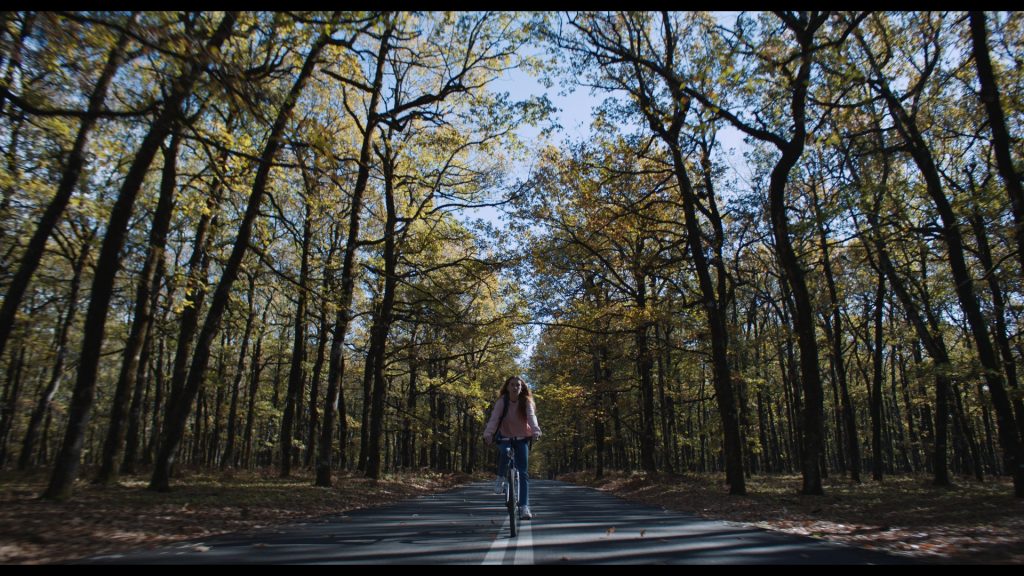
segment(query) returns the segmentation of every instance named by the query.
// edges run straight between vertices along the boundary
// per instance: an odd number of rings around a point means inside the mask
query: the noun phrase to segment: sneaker
[[[519,515],[521,520],[529,520],[533,518],[533,515],[529,507],[530,506],[521,506],[520,508]]]
[[[505,482],[504,478],[500,477],[496,477],[494,485],[494,494],[500,494],[504,493]]]

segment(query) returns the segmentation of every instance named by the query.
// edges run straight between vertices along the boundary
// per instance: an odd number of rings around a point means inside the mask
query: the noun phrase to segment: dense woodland
[[[153,490],[167,490],[195,469],[266,468],[285,476],[306,468],[325,486],[339,470],[358,470],[373,478],[397,469],[487,470],[493,461],[481,438],[484,419],[505,376],[524,372],[535,393],[544,436],[531,459],[533,476],[585,469],[723,473],[731,494],[744,494],[749,475],[800,472],[803,494],[820,494],[825,475],[877,482],[890,473],[926,473],[942,486],[964,477],[1013,476],[1015,494],[1024,497],[1024,396],[1021,385],[1024,242],[1021,123],[1024,118],[1024,16],[1018,13],[830,12],[752,13],[4,12],[0,24],[0,467],[49,472],[48,499],[68,498],[77,478],[109,484],[126,474],[146,474]],[[588,138],[523,137],[525,127],[550,127],[553,109],[546,97],[515,99],[496,86],[514,68],[538,75],[557,88],[588,90],[601,99]],[[503,216],[488,221],[471,216],[485,206]],[[746,140],[740,151],[722,143],[736,133]]]

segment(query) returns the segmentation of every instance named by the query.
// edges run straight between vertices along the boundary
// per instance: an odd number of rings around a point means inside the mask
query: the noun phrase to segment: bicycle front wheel
[[[518,533],[518,519],[517,510],[518,506],[519,478],[518,471],[513,466],[506,474],[507,485],[506,492],[506,502],[509,516],[511,537],[516,537]]]

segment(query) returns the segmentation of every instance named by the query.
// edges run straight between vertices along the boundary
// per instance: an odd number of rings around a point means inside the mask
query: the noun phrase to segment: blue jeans
[[[513,440],[503,437],[499,437],[497,442],[498,448],[498,476],[504,477],[506,472],[505,468],[506,464],[506,459],[504,454],[504,450],[511,442],[515,464],[519,472],[519,502],[520,506],[529,506],[529,479],[528,475],[529,439],[519,440]]]

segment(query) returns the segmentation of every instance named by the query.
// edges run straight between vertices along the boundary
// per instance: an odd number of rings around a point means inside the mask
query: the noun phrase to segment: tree
[[[108,90],[117,71],[122,64],[135,17],[134,12],[126,22],[113,47],[90,95],[88,107],[82,117],[73,146],[68,156],[55,194],[38,224],[22,256],[18,269],[7,288],[0,314],[0,356],[2,356],[14,325],[15,317],[31,278],[40,263],[46,243],[64,212],[79,181],[85,162],[89,138],[93,128],[102,114]],[[5,89],[4,95],[13,100],[13,95]]]
[[[330,486],[334,425],[339,405],[344,409],[344,397],[342,393],[342,381],[345,371],[343,350],[352,316],[351,306],[354,289],[355,259],[358,246],[364,196],[370,172],[370,158],[373,135],[381,116],[378,111],[384,79],[384,68],[395,28],[394,15],[384,14],[379,20],[380,34],[372,62],[374,70],[369,87],[355,79],[340,78],[347,83],[351,83],[367,97],[365,121],[361,126],[357,115],[346,101],[346,109],[353,118],[360,132],[361,142],[357,164],[358,172],[353,188],[350,203],[349,222],[340,277],[340,293],[337,299],[333,338],[329,356],[328,385],[325,401],[323,428],[318,450],[315,482],[317,486]],[[345,411],[341,410],[342,431],[345,426]]]
[[[714,382],[725,434],[728,482],[732,494],[745,494],[741,438],[730,366],[725,311],[728,306],[727,277],[722,256],[723,235],[721,221],[710,179],[705,180],[706,204],[700,201],[688,169],[683,130],[687,128],[687,135],[700,131],[705,124],[698,119],[695,126],[688,124],[691,98],[683,93],[684,86],[701,83],[703,76],[709,73],[706,62],[691,63],[680,56],[694,47],[696,39],[679,33],[703,17],[691,17],[692,23],[681,22],[666,12],[661,12],[659,23],[647,15],[621,18],[617,15],[585,16],[572,23],[592,48],[576,48],[594,59],[607,76],[606,82],[613,87],[626,90],[634,101],[634,108],[668,149],[678,189],[681,195],[690,256],[694,262],[707,318],[713,358]],[[715,255],[709,262],[700,217],[701,213],[705,215],[715,233],[710,243]],[[712,262],[716,262],[717,285],[712,276]],[[704,167],[707,175],[710,161],[705,153]],[[613,66],[622,61],[624,66]]]
[[[981,90],[980,95],[988,116],[989,127],[992,133],[992,147],[999,173],[1006,187],[1015,223],[1014,235],[1016,240],[1018,258],[1024,271],[1024,190],[1022,186],[1020,173],[1015,169],[1011,152],[1011,137],[1009,133],[994,69],[989,54],[985,13],[981,11],[970,11],[969,18],[973,55]]]
[[[183,436],[185,425],[193,402],[205,375],[210,356],[210,346],[219,329],[232,286],[238,275],[242,261],[248,248],[253,226],[266,190],[269,174],[283,134],[298,99],[308,79],[313,73],[321,52],[328,44],[341,15],[335,12],[330,20],[318,34],[305,56],[301,69],[278,112],[264,147],[243,218],[231,254],[215,291],[203,326],[199,334],[186,386],[177,398],[173,398],[168,411],[168,421],[149,489],[160,491],[169,491],[170,469]]]
[[[158,263],[164,259],[164,250],[173,210],[177,174],[176,163],[181,136],[179,129],[172,132],[170,144],[164,151],[164,164],[158,205],[153,217],[146,260],[139,278],[135,299],[136,310],[123,359],[123,363],[115,391],[106,441],[104,445],[102,465],[96,480],[100,484],[110,484],[117,480],[119,462],[127,432],[129,403],[135,391],[140,359],[152,317],[151,305],[153,300],[154,282],[160,280],[156,274]]]
[[[947,255],[959,302],[969,324],[985,374],[985,379],[993,398],[999,424],[1000,440],[1009,467],[1013,475],[1016,496],[1024,497],[1024,454],[1010,400],[1005,387],[998,359],[990,338],[988,325],[977,298],[964,253],[965,249],[956,214],[943,186],[939,171],[930,148],[918,126],[915,112],[907,110],[901,100],[894,92],[885,70],[885,63],[881,62],[863,35],[858,33],[857,38],[870,66],[869,83],[884,99],[897,130],[904,141],[924,181],[927,193],[933,202],[941,222],[942,236],[947,248]],[[926,55],[925,66],[920,77],[914,78],[909,90],[911,95],[926,85],[942,51],[938,43],[938,36],[941,26],[927,22],[923,24],[932,32],[925,40],[936,48],[932,55]],[[885,34],[888,30],[882,22],[881,33]]]
[[[117,201],[112,210],[97,263],[86,320],[81,357],[67,430],[60,454],[44,498],[62,500],[69,496],[78,468],[82,444],[89,419],[96,387],[96,375],[114,279],[118,267],[118,255],[122,246],[133,205],[141,188],[143,180],[160,144],[180,118],[182,104],[205,69],[212,55],[227,39],[237,17],[236,13],[227,13],[195,60],[186,62],[183,73],[173,81],[163,107],[143,140],[121,187]]]
[[[794,323],[800,345],[801,382],[805,398],[802,454],[803,494],[822,494],[820,461],[824,450],[823,398],[811,298],[807,286],[805,271],[793,246],[786,204],[786,191],[791,172],[800,160],[807,139],[808,101],[817,53],[848,36],[864,16],[855,14],[846,25],[840,24],[833,36],[825,36],[830,13],[813,11],[800,13],[776,12],[773,19],[764,15],[754,29],[760,36],[748,37],[745,27],[753,23],[738,19],[732,52],[744,54],[751,41],[763,48],[754,51],[755,59],[747,73],[754,77],[766,75],[767,85],[748,84],[744,91],[748,96],[754,94],[755,86],[767,88],[760,96],[789,103],[789,109],[784,111],[766,103],[765,108],[780,116],[766,121],[776,123],[771,127],[755,113],[756,121],[745,120],[702,91],[688,88],[687,94],[715,110],[735,127],[752,137],[772,145],[781,153],[771,173],[768,194],[776,252],[795,305]],[[790,34],[794,43],[788,47],[785,40]],[[739,79],[740,75],[732,74],[729,79]]]

